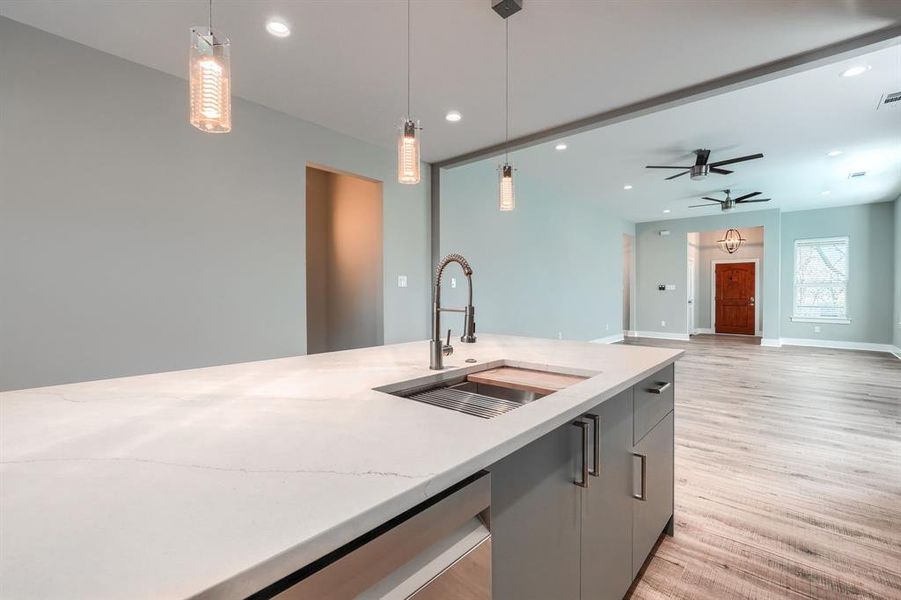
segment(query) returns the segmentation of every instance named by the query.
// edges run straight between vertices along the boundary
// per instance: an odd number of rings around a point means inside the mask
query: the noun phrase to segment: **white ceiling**
[[[883,93],[901,91],[901,44],[850,59],[562,139],[569,145],[563,152],[554,149],[557,140],[514,152],[511,157],[518,170],[520,191],[531,181],[545,190],[554,190],[559,201],[590,194],[610,212],[637,222],[719,214],[719,207],[689,209],[688,205],[699,204],[701,196],[723,197],[716,192],[731,187],[734,197],[757,190],[773,200],[739,207],[735,211],[770,209],[797,210],[892,200],[901,195],[901,106],[876,110]],[[668,182],[664,179],[678,171],[648,170],[645,164],[684,165],[693,163],[695,148],[711,148],[711,162],[761,152],[765,158],[725,167],[735,171],[730,175],[709,175],[705,181],[692,181],[687,175]],[[840,77],[843,70],[859,63],[872,68],[859,77]],[[868,173],[862,178],[848,179],[849,172],[862,170]],[[833,148],[843,151],[838,157],[826,156]]]
[[[684,0],[677,2],[654,0],[525,0],[525,9],[510,19],[511,136],[523,135],[901,22],[901,2],[878,0],[833,1],[813,0]],[[215,0],[213,25],[231,38],[234,93],[267,106],[386,147],[393,146],[396,126],[405,113],[405,2],[401,0]],[[413,0],[413,114],[424,123],[423,159],[432,162],[496,143],[503,139],[503,22],[490,8],[490,0]],[[177,76],[185,73],[189,27],[207,22],[207,0],[0,0],[2,15]],[[779,140],[749,138],[724,125],[704,142],[714,148],[742,142],[736,151],[751,145],[773,152],[785,147]],[[265,33],[264,22],[273,15],[285,19],[293,28],[292,36],[280,40]],[[656,140],[656,146],[681,151],[694,145],[688,132]],[[630,142],[639,161],[677,158],[679,152],[650,156]],[[464,121],[451,125],[442,118],[448,109],[461,110]]]

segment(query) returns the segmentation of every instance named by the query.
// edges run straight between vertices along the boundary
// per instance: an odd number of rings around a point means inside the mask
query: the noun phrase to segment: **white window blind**
[[[795,240],[793,319],[848,320],[847,300],[849,237],[834,238]]]

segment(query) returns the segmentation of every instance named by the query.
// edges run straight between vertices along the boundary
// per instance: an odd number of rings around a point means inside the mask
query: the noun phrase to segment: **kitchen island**
[[[246,597],[333,551],[479,471],[495,465],[672,364],[682,352],[677,350],[486,335],[475,344],[460,344],[439,373],[428,369],[428,341],[0,393],[0,515],[0,576],[3,598],[123,598]],[[447,378],[500,363],[542,370],[555,370],[588,377],[574,385],[494,418],[482,419],[373,390],[405,381]]]

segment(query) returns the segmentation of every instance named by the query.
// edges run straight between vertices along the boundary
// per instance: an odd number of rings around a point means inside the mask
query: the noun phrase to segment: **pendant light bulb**
[[[414,185],[420,183],[420,147],[417,132],[421,127],[410,117],[411,95],[411,29],[410,20],[411,2],[407,0],[407,116],[403,123],[398,141],[398,155],[397,174],[398,182],[402,184]]]
[[[403,123],[401,134],[398,141],[398,182],[402,184],[418,184],[420,181],[420,154],[419,139],[417,133],[418,126],[413,120],[408,119]]]
[[[212,3],[210,3],[210,27],[192,27],[191,32],[191,41],[189,64],[190,123],[199,130],[208,133],[228,133],[231,129],[230,56],[230,43],[227,38],[214,32],[212,25]]]
[[[498,207],[499,211],[511,211],[515,209],[515,196],[513,178],[513,169],[510,164],[506,163],[500,168],[499,194]]]
[[[509,154],[508,150],[509,136],[509,26],[506,16],[505,19],[505,102],[504,106],[505,114],[505,133],[504,164],[498,169],[500,174],[498,192],[498,210],[504,212],[509,212],[515,210],[515,195],[513,177],[513,168],[509,163]]]

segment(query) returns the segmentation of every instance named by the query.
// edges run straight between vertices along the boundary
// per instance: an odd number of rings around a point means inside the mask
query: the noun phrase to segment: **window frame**
[[[850,235],[828,237],[795,239],[793,247],[792,296],[792,314],[790,318],[792,322],[826,323],[833,324],[850,324],[850,308],[849,287],[851,276],[850,247]],[[846,244],[847,275],[844,283],[845,287],[845,317],[810,317],[797,315],[797,294],[798,286],[797,277],[799,262],[798,252],[800,246],[809,246],[821,243],[832,243],[841,241]]]

